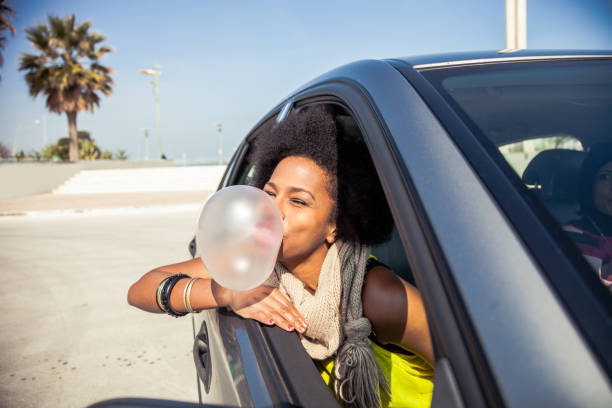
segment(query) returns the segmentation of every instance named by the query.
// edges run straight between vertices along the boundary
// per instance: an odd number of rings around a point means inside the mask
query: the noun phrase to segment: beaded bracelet
[[[177,317],[183,316],[187,314],[186,312],[177,312],[173,310],[170,304],[170,295],[173,288],[179,280],[184,278],[188,278],[190,276],[183,274],[176,274],[169,277],[164,284],[161,293],[161,303],[166,312],[167,313],[172,316]]]

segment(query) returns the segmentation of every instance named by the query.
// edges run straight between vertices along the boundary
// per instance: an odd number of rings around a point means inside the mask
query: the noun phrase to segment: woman
[[[402,406],[428,406],[431,398],[434,355],[423,305],[418,291],[381,264],[370,260],[370,246],[387,239],[392,229],[392,220],[365,145],[352,140],[339,132],[331,114],[322,107],[312,107],[291,115],[268,134],[259,137],[253,159],[256,164],[253,184],[268,193],[278,205],[283,219],[283,239],[274,272],[265,284],[247,292],[236,292],[223,288],[214,282],[199,259],[161,267],[147,273],[129,289],[128,298],[130,304],[151,312],[166,310],[173,314],[216,307],[229,307],[240,316],[255,319],[265,324],[275,324],[288,331],[297,330],[305,349],[316,362],[326,382],[333,383],[337,397],[347,405],[369,407],[389,404],[389,380],[392,387],[392,403]],[[400,359],[406,368],[406,373],[400,386],[393,385],[399,380],[384,375],[381,366]],[[188,276],[173,283],[167,304],[160,304],[158,294],[168,290],[161,283],[175,274],[184,274]],[[395,345],[414,353],[392,353],[379,345]]]
[[[582,217],[566,226],[564,228],[580,250],[585,258],[593,267],[604,285],[612,288],[612,143],[592,147],[581,167],[580,182],[580,209]]]

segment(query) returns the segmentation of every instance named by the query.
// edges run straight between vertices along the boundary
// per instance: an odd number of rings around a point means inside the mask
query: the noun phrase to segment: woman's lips
[[[271,246],[274,244],[275,238],[272,230],[269,224],[265,223],[258,223],[255,227],[253,234],[253,238],[256,244],[263,246]]]

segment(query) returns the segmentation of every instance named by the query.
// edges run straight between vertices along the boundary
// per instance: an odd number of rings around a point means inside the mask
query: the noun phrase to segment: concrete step
[[[187,191],[208,191],[216,189],[226,166],[197,166],[150,168],[89,170],[81,171],[57,188],[53,190],[52,194],[98,194],[121,193],[154,192]]]

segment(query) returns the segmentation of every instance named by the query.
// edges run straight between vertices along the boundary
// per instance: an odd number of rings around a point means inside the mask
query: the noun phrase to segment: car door
[[[207,328],[211,342],[210,351],[213,368],[211,378],[200,378],[203,385],[210,381],[210,391],[201,398],[205,402],[222,401],[225,390],[233,389],[232,400],[225,403],[246,405],[298,401],[300,406],[329,406],[337,403],[322,381],[312,362],[293,333],[287,333],[276,327],[265,327],[256,322],[242,319],[224,311],[207,311],[197,318],[195,324]],[[404,278],[413,282],[409,269],[416,266],[412,260],[408,266],[406,247],[413,251],[416,244],[408,237],[406,209],[411,206],[403,178],[403,168],[398,162],[397,152],[392,150],[385,120],[379,113],[369,91],[361,86],[359,82],[347,80],[346,75],[333,75],[309,86],[288,99],[264,119],[249,136],[236,155],[244,164],[237,165],[232,162],[221,186],[248,183],[250,167],[247,150],[256,139],[257,131],[273,125],[275,120],[302,106],[321,103],[338,105],[353,118],[369,149],[383,185],[397,228],[391,241],[374,249],[373,252],[389,263]],[[444,350],[436,362],[437,367],[434,391],[433,407],[463,406],[461,393],[458,388],[453,369]],[[399,73],[382,62],[384,71],[381,75],[391,75],[394,79]],[[464,348],[452,357],[457,361],[468,356]],[[369,72],[369,66],[365,69],[372,78],[376,78],[379,65]],[[394,90],[384,96],[391,102],[398,97]],[[479,391],[467,401],[482,401]],[[354,77],[363,78],[362,68],[358,67]],[[202,358],[193,348],[197,367]],[[470,363],[462,372],[469,370],[471,378],[475,378]],[[468,386],[479,387],[475,380],[468,381]],[[452,329],[454,322],[449,322],[445,336]],[[217,373],[219,364],[230,367]],[[451,312],[434,310],[441,315]],[[222,377],[215,382],[214,376]],[[255,359],[246,356],[255,355]]]

